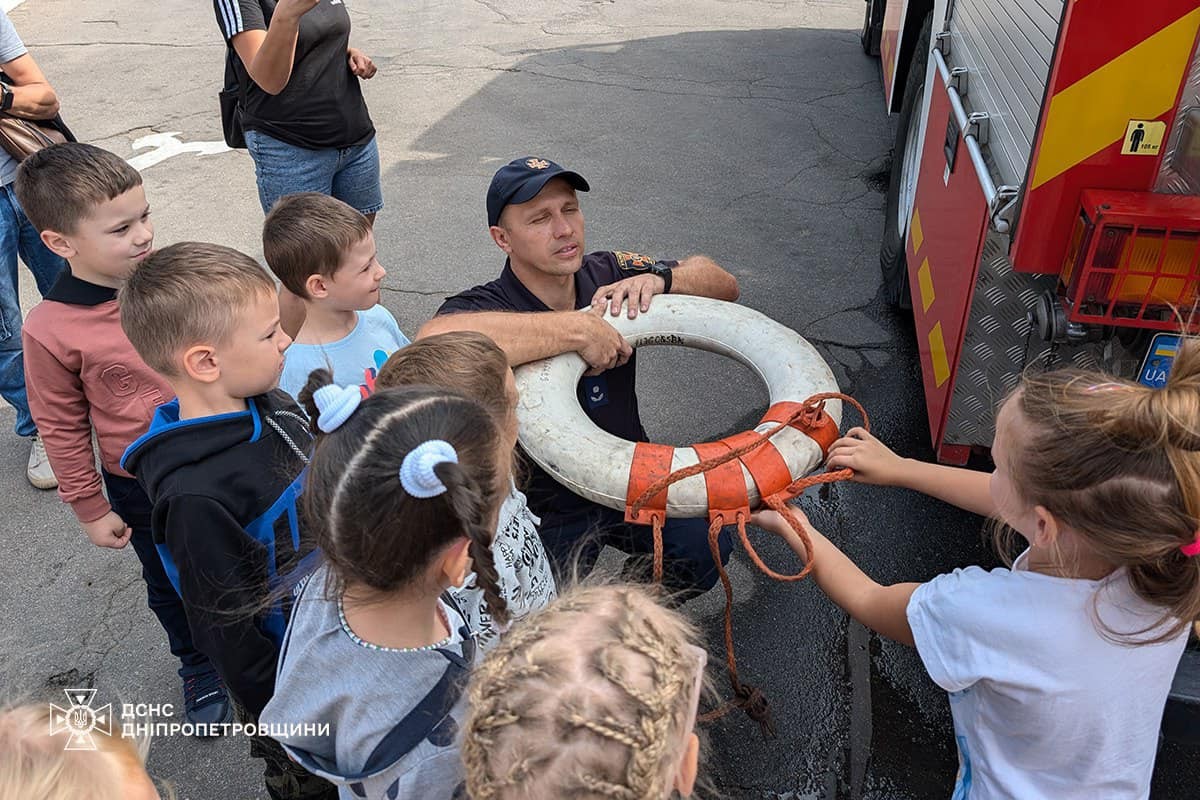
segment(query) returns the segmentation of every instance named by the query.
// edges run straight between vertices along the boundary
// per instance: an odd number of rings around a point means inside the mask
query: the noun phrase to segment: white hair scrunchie
[[[340,386],[331,384],[321,387],[313,392],[313,400],[319,412],[317,423],[319,429],[327,435],[343,424],[358,407],[364,397],[360,386]]]
[[[444,463],[458,463],[458,456],[454,446],[443,440],[428,440],[413,448],[404,458],[399,471],[399,478],[404,490],[414,497],[424,499],[435,497],[446,492],[447,488],[438,477],[434,469],[438,465]]]

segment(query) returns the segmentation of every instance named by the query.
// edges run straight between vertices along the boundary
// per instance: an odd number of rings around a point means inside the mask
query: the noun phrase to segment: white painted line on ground
[[[180,132],[167,132],[165,133],[156,133],[141,137],[132,143],[132,149],[139,150],[150,148],[154,149],[127,159],[135,169],[143,170],[176,155],[189,152],[201,155],[208,155],[231,151],[224,141],[196,142],[183,142],[178,139]]]

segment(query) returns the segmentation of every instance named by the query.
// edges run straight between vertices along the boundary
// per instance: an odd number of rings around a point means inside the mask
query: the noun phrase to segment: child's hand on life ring
[[[892,486],[902,484],[906,460],[895,453],[876,437],[861,427],[856,427],[849,430],[846,435],[833,443],[829,450],[826,465],[829,470],[848,468],[854,471],[853,480],[861,483]]]

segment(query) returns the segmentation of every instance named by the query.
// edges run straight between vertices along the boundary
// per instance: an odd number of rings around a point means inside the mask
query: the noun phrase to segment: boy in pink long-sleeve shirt
[[[120,548],[131,542],[143,568],[149,605],[167,633],[171,651],[181,661],[186,719],[194,724],[217,724],[233,720],[227,694],[209,660],[194,647],[181,599],[170,582],[151,536],[151,504],[138,482],[119,466],[123,451],[148,428],[156,407],[174,396],[169,384],[141,360],[121,329],[116,291],[153,248],[153,228],[140,174],[119,156],[89,145],[72,143],[48,147],[28,157],[19,167],[15,187],[19,201],[47,247],[68,260],[69,268],[28,316],[23,327],[24,368],[30,408],[59,481],[59,494],[72,508],[89,539],[98,546]],[[97,471],[92,443],[93,433],[98,444],[101,469]]]

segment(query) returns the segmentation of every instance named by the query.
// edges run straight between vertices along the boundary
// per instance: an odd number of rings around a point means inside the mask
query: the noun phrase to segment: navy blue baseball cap
[[[537,157],[527,157],[514,160],[497,171],[493,177],[487,193],[488,227],[497,225],[502,212],[507,205],[524,203],[534,198],[550,179],[558,177],[565,179],[575,190],[587,192],[590,188],[586,180],[576,172],[566,170],[557,163]]]

